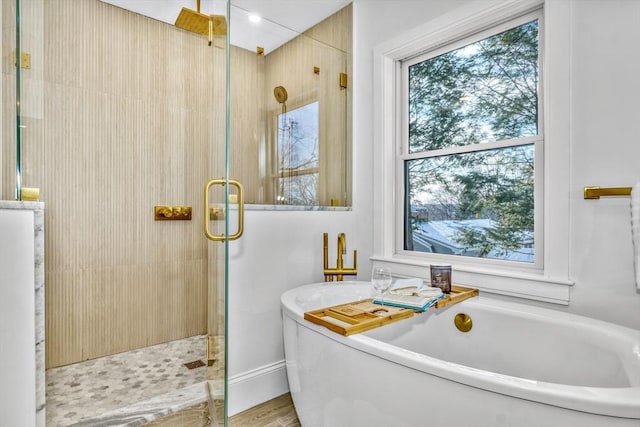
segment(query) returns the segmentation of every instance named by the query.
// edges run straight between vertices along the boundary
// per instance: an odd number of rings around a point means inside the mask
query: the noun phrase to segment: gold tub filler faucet
[[[348,268],[344,267],[343,257],[346,253],[346,237],[345,233],[339,233],[337,241],[337,263],[336,268],[328,268],[328,233],[323,233],[323,239],[324,247],[323,245],[324,263],[324,277],[326,282],[332,282],[335,276],[336,281],[343,281],[343,276],[348,275],[357,275],[357,251],[353,250],[353,268]]]

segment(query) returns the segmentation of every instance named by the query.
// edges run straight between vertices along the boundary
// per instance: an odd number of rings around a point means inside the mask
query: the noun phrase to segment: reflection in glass
[[[318,153],[319,129],[318,102],[314,102],[293,110],[278,115],[278,164],[277,185],[278,193],[276,197],[278,204],[306,205],[318,205],[318,172],[319,160]]]
[[[232,118],[232,150],[238,162],[236,178],[245,184],[246,203],[309,206],[349,206],[351,202],[351,184],[350,89],[340,86],[339,73],[350,73],[351,31],[351,8],[347,7],[272,51],[267,50],[260,55],[232,46],[232,61],[237,58],[237,65],[232,68]],[[314,116],[312,125],[305,116],[310,114]],[[286,96],[281,92],[286,87]]]

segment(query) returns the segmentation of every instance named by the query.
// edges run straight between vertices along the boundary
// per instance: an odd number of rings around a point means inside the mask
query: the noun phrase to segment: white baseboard
[[[229,379],[229,386],[228,415],[231,416],[257,405],[265,402],[281,395],[289,391],[284,360],[260,367],[231,377]]]

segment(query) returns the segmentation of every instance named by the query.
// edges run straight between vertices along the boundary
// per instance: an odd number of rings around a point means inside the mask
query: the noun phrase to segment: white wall
[[[635,290],[634,285],[629,206],[629,198],[610,198],[597,201],[582,199],[583,186],[596,185],[606,187],[631,186],[640,179],[640,134],[638,130],[640,89],[640,57],[637,44],[640,39],[640,2],[631,0],[573,0],[572,5],[572,102],[571,181],[571,260],[570,273],[575,282],[569,309],[575,312],[640,329],[640,295]]]
[[[350,212],[260,211],[245,211],[245,229],[242,238],[230,243],[229,292],[229,340],[230,414],[235,413],[288,391],[283,362],[284,356],[279,295],[287,290],[303,284],[323,281],[323,232],[329,232],[330,266],[335,266],[337,233],[346,232],[348,253],[345,266],[352,266],[352,250],[358,250],[358,267],[361,272],[359,277],[368,277],[369,264],[367,248],[371,246],[370,232],[357,223],[357,218],[364,215],[355,210]]]
[[[640,84],[640,56],[635,45],[640,38],[640,2],[633,0],[569,0],[572,6],[572,50],[566,54],[572,57],[571,83],[572,95],[571,136],[571,193],[571,222],[570,273],[575,282],[569,307],[550,306],[640,329],[640,297],[634,286],[628,198],[588,201],[582,200],[582,188],[588,185],[611,186],[630,186],[640,179],[640,137],[636,131],[639,114]],[[247,212],[245,235],[233,250],[230,271],[230,300],[229,366],[232,383],[230,395],[231,413],[280,394],[283,356],[279,299],[281,293],[298,285],[322,280],[322,231],[330,232],[333,251],[336,232],[346,231],[350,251],[358,248],[360,279],[368,280],[370,266],[366,258],[372,255],[372,215],[377,206],[372,206],[372,117],[373,87],[372,50],[374,46],[406,30],[419,25],[465,2],[444,0],[355,0],[354,5],[354,186],[353,212]],[[243,393],[262,380],[266,388],[255,387],[256,393]]]

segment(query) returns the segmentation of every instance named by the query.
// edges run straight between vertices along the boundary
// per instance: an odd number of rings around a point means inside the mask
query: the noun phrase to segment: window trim
[[[544,227],[543,212],[544,201],[540,189],[543,184],[543,177],[539,171],[543,166],[543,160],[540,153],[544,146],[544,83],[541,78],[544,61],[544,19],[541,8],[514,17],[491,27],[475,33],[460,34],[458,39],[450,43],[422,53],[407,60],[399,61],[400,71],[400,93],[397,98],[401,100],[399,108],[402,117],[398,153],[395,166],[396,170],[396,194],[403,195],[402,203],[396,203],[396,218],[404,218],[405,201],[404,163],[409,160],[451,155],[527,145],[534,145],[534,161],[536,165],[534,172],[534,239],[536,246],[534,261],[529,263],[495,259],[418,252],[404,250],[405,226],[404,221],[396,221],[396,253],[417,256],[436,263],[451,263],[481,267],[492,266],[519,269],[532,272],[543,272],[543,260],[544,246],[543,231]],[[474,144],[410,153],[408,145],[408,117],[409,95],[408,90],[409,68],[421,62],[454,50],[538,19],[539,42],[538,53],[539,86],[538,93],[538,135]]]
[[[427,277],[428,260],[411,254],[402,253],[397,250],[395,227],[398,213],[395,207],[403,202],[403,194],[399,194],[395,185],[397,145],[393,143],[402,137],[402,111],[398,108],[401,94],[400,75],[400,61],[447,44],[461,35],[476,33],[537,9],[543,6],[543,47],[545,62],[539,77],[544,80],[543,106],[544,124],[543,137],[546,142],[544,149],[536,151],[536,156],[543,156],[544,162],[543,179],[543,263],[540,270],[524,271],[520,265],[516,267],[453,262],[454,281],[459,284],[477,287],[486,292],[568,305],[572,283],[569,274],[569,239],[570,187],[569,183],[570,123],[570,6],[569,2],[544,2],[540,0],[510,0],[487,6],[485,2],[474,2],[456,9],[379,45],[374,48],[374,118],[374,170],[382,172],[373,176],[374,190],[373,198],[374,254],[371,258],[373,263],[390,266],[395,275],[407,277]]]

